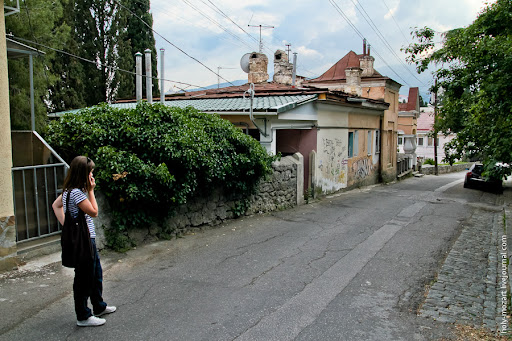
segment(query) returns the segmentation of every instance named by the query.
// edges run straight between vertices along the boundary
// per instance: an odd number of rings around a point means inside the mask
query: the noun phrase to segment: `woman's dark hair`
[[[84,156],[76,156],[72,161],[64,182],[63,187],[63,191],[70,190],[76,188],[87,191],[90,189],[89,176],[90,172],[94,169],[95,165],[93,161],[89,158]]]

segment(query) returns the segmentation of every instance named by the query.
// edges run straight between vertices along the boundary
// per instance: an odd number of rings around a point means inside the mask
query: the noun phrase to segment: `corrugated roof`
[[[169,100],[165,101],[165,105],[182,108],[190,106],[195,108],[200,111],[205,112],[250,112],[250,101],[248,97],[245,99],[241,97],[232,97],[230,98],[207,98],[185,99]],[[261,112],[273,112],[278,113],[290,110],[295,107],[308,102],[314,100],[318,97],[315,93],[310,95],[292,95],[274,96],[254,97],[253,104],[253,110]],[[111,104],[113,108],[136,108],[136,102],[126,102]],[[71,110],[47,115],[50,117],[59,117],[67,113],[75,113],[80,110]]]

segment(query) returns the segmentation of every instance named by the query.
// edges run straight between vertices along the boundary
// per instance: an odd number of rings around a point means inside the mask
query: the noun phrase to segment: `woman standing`
[[[95,164],[90,158],[83,156],[77,156],[72,161],[63,185],[63,193],[56,199],[52,205],[53,209],[58,220],[63,226],[66,209],[66,201],[69,195],[69,211],[73,217],[77,217],[80,210],[84,211],[93,249],[93,262],[82,264],[76,266],[73,287],[75,311],[77,318],[77,325],[82,327],[91,326],[99,326],[105,324],[106,320],[99,317],[116,311],[116,306],[107,306],[102,297],[102,269],[99,256],[96,248],[95,237],[95,227],[91,217],[97,217],[98,213],[98,208],[94,193],[95,183],[93,172]],[[89,297],[93,308],[93,312],[88,306],[88,301]]]

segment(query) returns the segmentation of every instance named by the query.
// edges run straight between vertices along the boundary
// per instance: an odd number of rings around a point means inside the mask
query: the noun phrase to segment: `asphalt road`
[[[416,316],[417,310],[424,299],[426,286],[431,283],[467,219],[475,212],[475,206],[496,205],[499,195],[462,188],[463,172],[434,177],[410,178],[394,184],[380,185],[335,195],[314,203],[269,215],[246,217],[207,231],[176,240],[160,242],[140,247],[123,255],[110,253],[104,255],[104,298],[109,304],[118,306],[118,312],[108,316],[106,325],[93,328],[76,327],[72,298],[72,271],[55,264],[38,271],[0,277],[0,340],[218,340],[435,340],[452,336],[451,325]]]

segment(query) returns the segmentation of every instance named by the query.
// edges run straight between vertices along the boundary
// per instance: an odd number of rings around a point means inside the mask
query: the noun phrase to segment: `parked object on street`
[[[502,180],[494,177],[487,177],[482,175],[484,168],[483,164],[475,163],[469,169],[465,176],[464,188],[471,188],[501,193],[503,190],[502,184]]]

